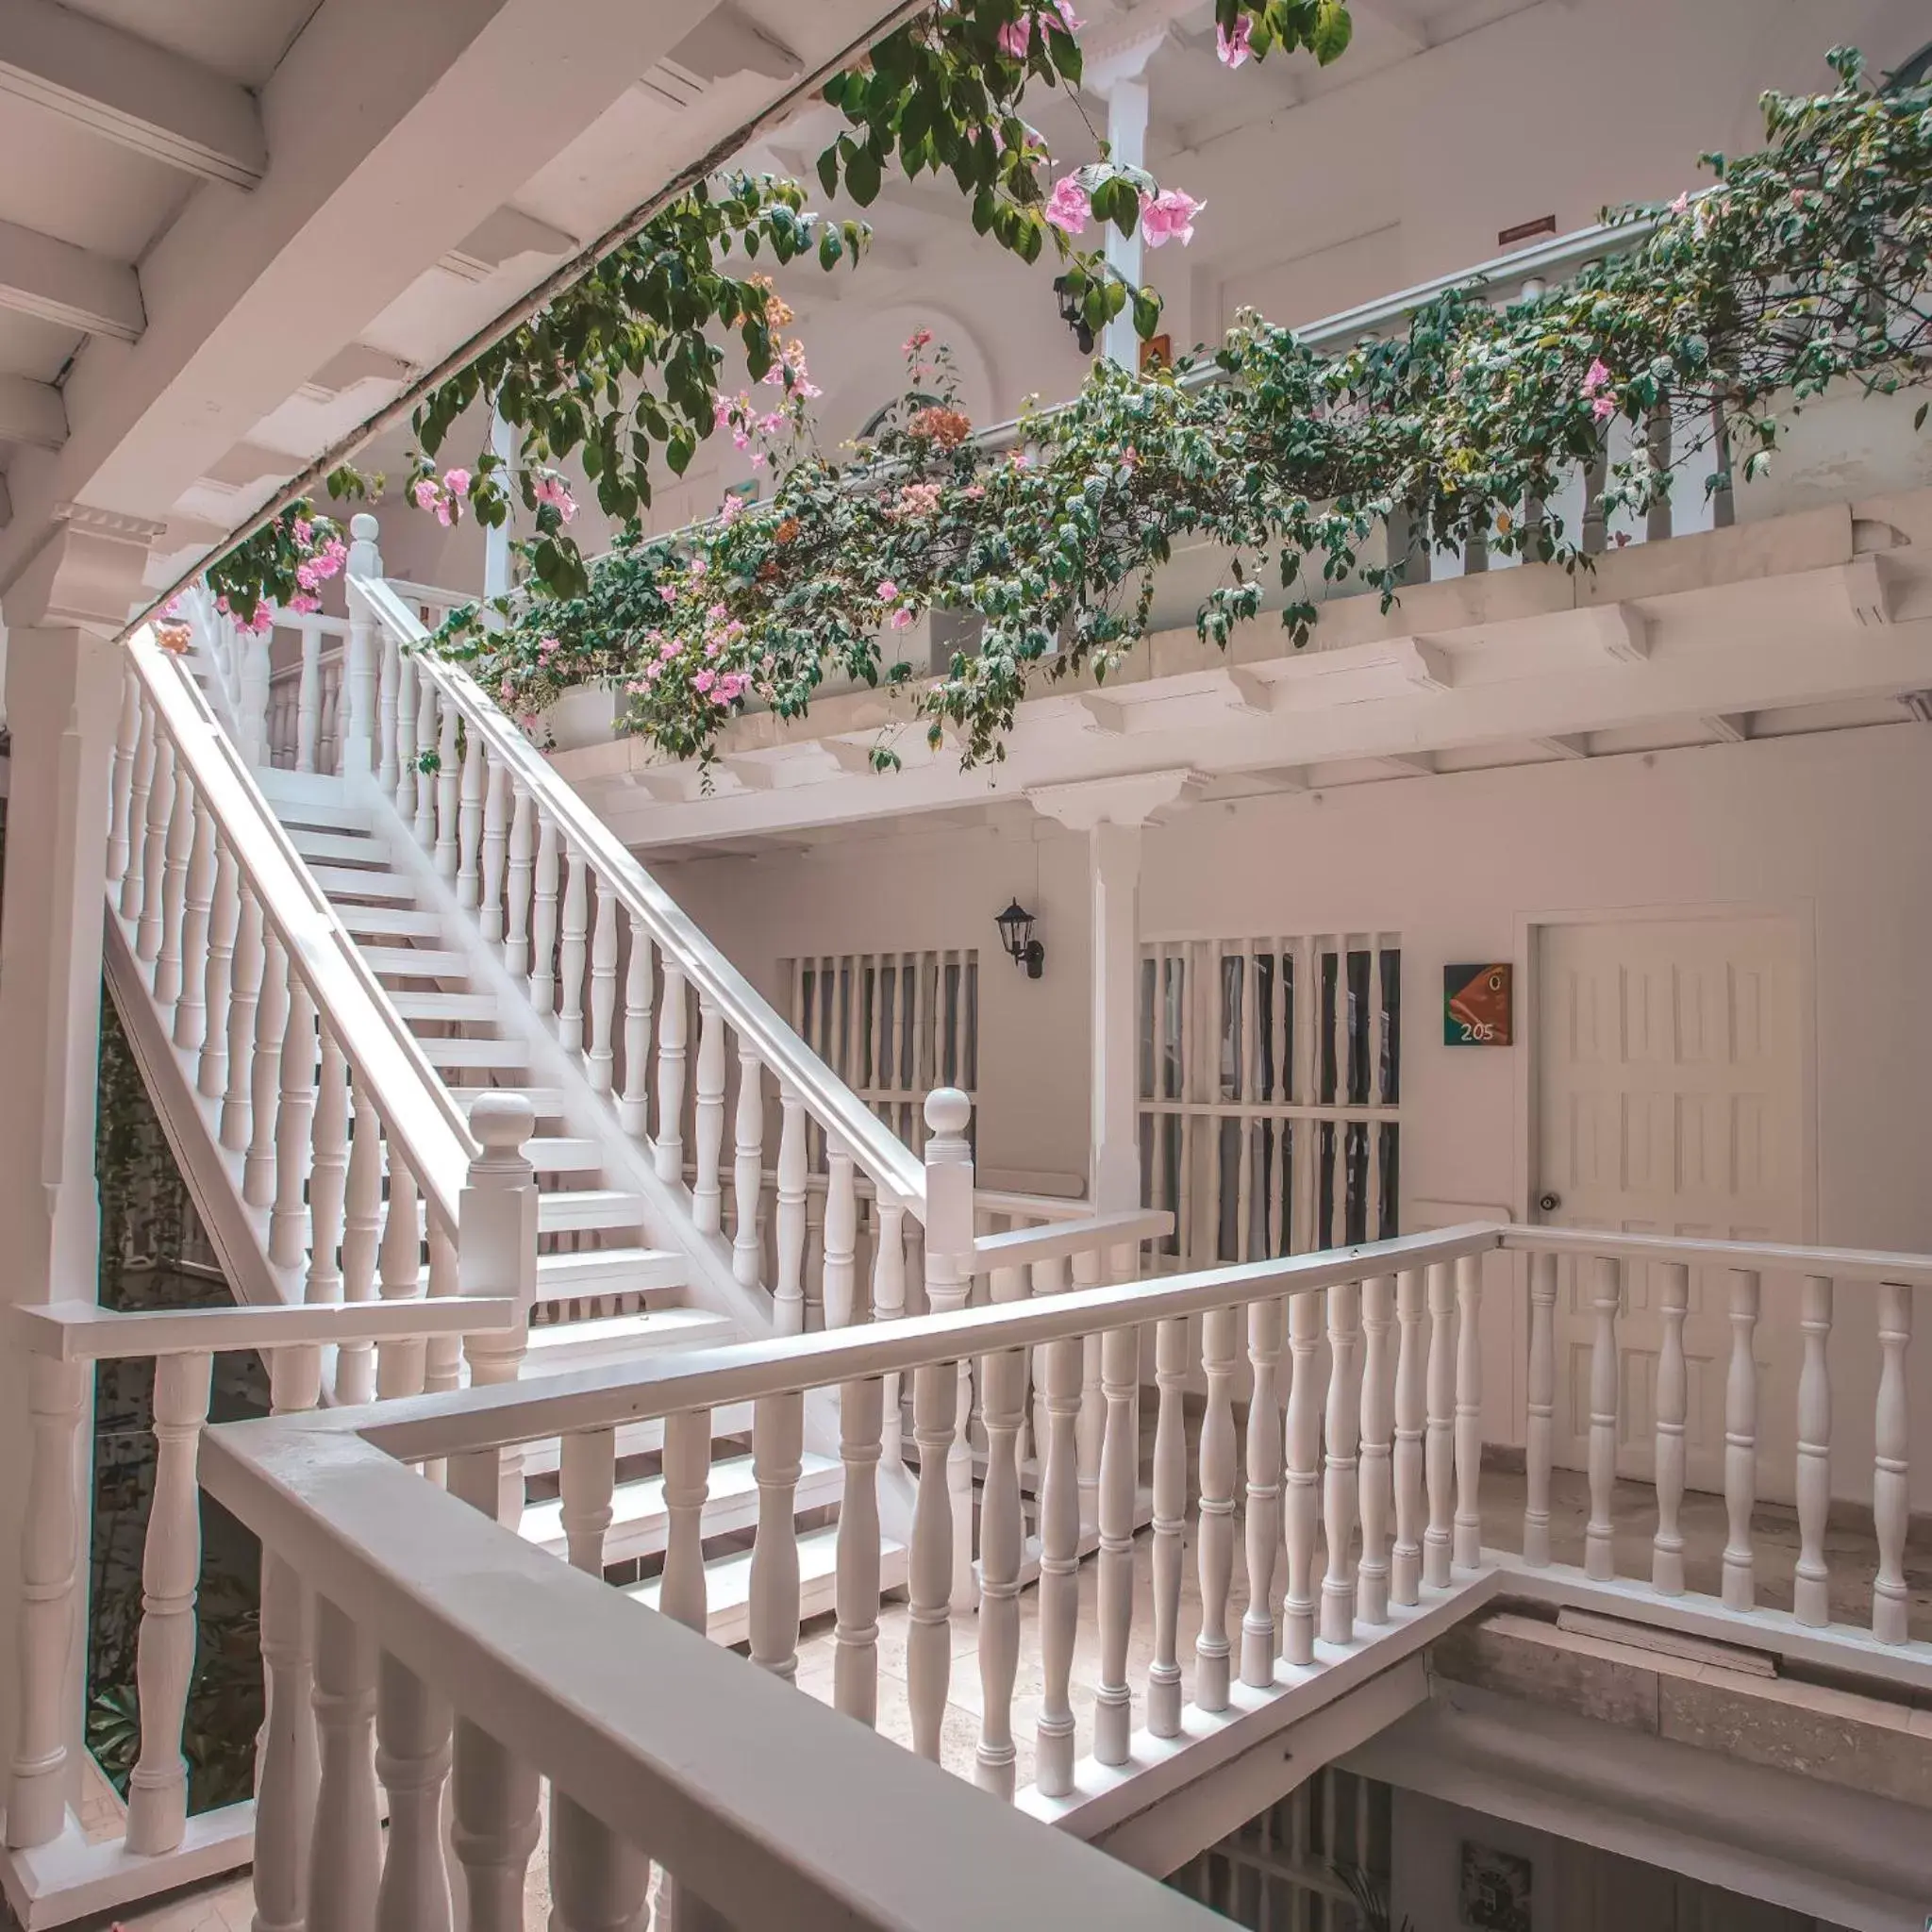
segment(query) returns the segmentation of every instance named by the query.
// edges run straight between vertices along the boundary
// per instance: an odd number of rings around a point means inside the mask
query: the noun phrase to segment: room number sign
[[[1453,1046],[1507,1046],[1512,1043],[1512,967],[1507,963],[1446,965],[1444,969],[1444,1043]]]

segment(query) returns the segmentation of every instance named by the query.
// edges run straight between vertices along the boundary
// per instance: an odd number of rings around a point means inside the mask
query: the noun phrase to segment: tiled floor
[[[941,1733],[941,1761],[957,1774],[972,1777],[983,1707],[973,1619],[953,1624],[954,1665]],[[246,1932],[253,1912],[245,1878],[125,1919],[126,1932]],[[1867,1616],[1876,1551],[1868,1526],[1835,1524],[1827,1540],[1834,1616],[1852,1624]],[[1032,1783],[1035,1726],[1042,1691],[1037,1591],[1029,1589],[1021,1598],[1021,1647],[1013,1715],[1020,1787]],[[908,1746],[911,1735],[905,1662],[908,1617],[903,1603],[885,1606],[880,1621],[878,1730],[894,1742]],[[1766,1607],[1788,1608],[1798,1542],[1792,1511],[1766,1505],[1754,1517],[1760,1601]],[[1682,1509],[1690,1588],[1715,1593],[1726,1531],[1723,1498],[1693,1493]],[[1091,1560],[1080,1569],[1081,1613],[1073,1671],[1073,1700],[1080,1750],[1089,1748],[1097,1674],[1096,1567]],[[1647,1485],[1619,1484],[1613,1502],[1617,1571],[1623,1576],[1649,1575],[1655,1502]],[[1552,1494],[1552,1556],[1558,1563],[1580,1563],[1589,1504],[1583,1476],[1557,1473]],[[1523,1477],[1492,1469],[1483,1480],[1485,1541],[1491,1548],[1517,1551],[1521,1546]],[[1143,1531],[1136,1545],[1136,1602],[1129,1657],[1129,1684],[1142,1687],[1152,1655],[1151,1537]],[[830,1619],[820,1619],[801,1633],[798,1686],[827,1704],[832,1698],[833,1640]],[[1908,1551],[1912,1636],[1932,1641],[1932,1538],[1922,1538]],[[1180,1652],[1185,1679],[1191,1688],[1192,1643],[1200,1625],[1200,1600],[1191,1547],[1184,1570]],[[546,1853],[540,1845],[525,1891],[528,1924],[542,1924],[549,1907]],[[1228,1626],[1237,1633],[1246,1596],[1239,1526]],[[1137,1687],[1135,1721],[1143,1715]]]

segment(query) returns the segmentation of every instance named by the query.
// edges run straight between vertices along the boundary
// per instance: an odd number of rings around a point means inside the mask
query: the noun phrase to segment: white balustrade
[[[1362,1546],[1357,1572],[1357,1614],[1370,1625],[1387,1624],[1391,1595],[1390,1546],[1392,1495],[1392,1362],[1389,1348],[1394,1311],[1394,1281],[1390,1275],[1373,1275],[1364,1281],[1360,1294],[1364,1346],[1359,1413],[1359,1504]]]
[[[843,1383],[840,1392],[840,1445],[842,1477],[837,1544],[834,1707],[870,1726],[877,1722],[878,1644],[881,1581],[878,1476],[882,1450],[885,1384],[877,1377]]]
[[[1755,1604],[1756,1585],[1752,1516],[1756,1501],[1757,1457],[1757,1372],[1754,1347],[1760,1300],[1760,1282],[1757,1271],[1742,1269],[1732,1271],[1730,1297],[1731,1353],[1725,1391],[1724,1482],[1728,1534],[1723,1556],[1723,1596],[1727,1608],[1748,1611]]]
[[[1208,1311],[1203,1320],[1203,1363],[1207,1395],[1200,1446],[1200,1488],[1198,1560],[1203,1616],[1196,1645],[1196,1705],[1206,1712],[1225,1710],[1230,1695],[1231,1647],[1226,1624],[1233,1573],[1236,1450],[1231,1391],[1236,1364],[1238,1309],[1221,1307]]]
[[[1663,1333],[1657,1374],[1655,1474],[1657,1518],[1653,1546],[1653,1588],[1662,1596],[1684,1592],[1684,1541],[1678,1516],[1685,1486],[1688,1384],[1683,1332],[1689,1306],[1689,1269],[1681,1263],[1657,1263]],[[1556,1291],[1556,1257],[1537,1256],[1536,1266],[1547,1269],[1546,1291],[1553,1305]],[[1541,1561],[1548,1561],[1547,1472],[1543,1491]]]
[[[1350,1550],[1359,1508],[1359,1449],[1362,1391],[1357,1380],[1357,1356],[1359,1343],[1360,1291],[1355,1283],[1338,1283],[1327,1290],[1329,1372],[1323,1502],[1323,1533],[1327,1561],[1321,1592],[1320,1635],[1324,1643],[1341,1644],[1354,1641],[1357,1607],[1356,1574],[1350,1563]],[[1298,1378],[1303,1371],[1303,1359],[1298,1354],[1294,1370]]]

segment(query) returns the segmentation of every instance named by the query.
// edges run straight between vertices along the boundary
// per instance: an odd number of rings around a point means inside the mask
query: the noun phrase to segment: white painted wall
[[[1441,1042],[1441,967],[1456,960],[1515,960],[1519,1036],[1534,1012],[1524,973],[1527,931],[1538,919],[1587,911],[1653,915],[1732,908],[1788,914],[1813,936],[1815,1240],[1932,1252],[1932,1195],[1923,1166],[1932,1129],[1932,1031],[1920,1017],[1925,961],[1932,958],[1932,736],[1905,724],[1786,740],[1417,779],[1198,808],[1145,834],[1142,937],[1393,931],[1404,936],[1403,1224],[1444,1220],[1443,1208],[1522,1216],[1528,1049],[1453,1050]],[[1084,1170],[1089,1035],[1085,841],[1006,816],[995,825],[858,837],[754,858],[693,860],[662,869],[667,884],[744,970],[775,995],[778,959],[798,953],[972,944],[981,949],[981,1159],[990,1165]],[[1833,1345],[1838,1489],[1867,1492],[1875,1358],[1869,1297],[1846,1287]],[[1486,1307],[1488,1432],[1491,1441],[1520,1441],[1522,1293],[1496,1263]],[[1037,984],[992,958],[993,916],[1015,891],[1040,917],[1048,962]],[[1913,1380],[1921,1414],[1932,1401],[1932,1347],[1920,1343]],[[1932,1508],[1932,1458],[1920,1457],[1914,1506]],[[1767,1283],[1766,1321],[1782,1320],[1776,1288]],[[1919,1330],[1932,1334],[1932,1297],[1921,1296]]]

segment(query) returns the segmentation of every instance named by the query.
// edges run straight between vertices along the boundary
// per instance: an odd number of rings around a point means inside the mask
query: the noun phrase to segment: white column
[[[12,738],[8,810],[17,834],[8,855],[7,916],[0,929],[0,1064],[7,1068],[7,1104],[0,1111],[0,1225],[6,1228],[8,1267],[0,1283],[0,1306],[96,1297],[98,1223],[94,1158],[104,895],[107,886],[110,774],[125,659],[108,638],[124,622],[136,595],[146,546],[158,526],[77,508],[7,594],[7,723]],[[0,1348],[0,1671],[11,1685],[20,1637],[23,1541],[33,1430],[27,1356],[11,1346]],[[50,1666],[66,1679],[59,1695],[66,1745],[79,1744],[85,1645],[76,1641]],[[10,1690],[0,1694],[0,1766],[11,1761],[19,1710]],[[73,1458],[74,1503],[83,1524],[92,1471],[84,1454]],[[66,1794],[77,1790],[78,1751],[69,1747],[61,1776]],[[82,1393],[78,1425],[84,1441],[89,1401]]]
[[[1111,157],[1118,163],[1144,168],[1149,108],[1149,90],[1142,54],[1135,76],[1115,79],[1106,92],[1108,107],[1108,136]],[[1106,261],[1130,284],[1139,287],[1142,278],[1143,242],[1139,227],[1128,237],[1109,223],[1105,227]],[[1138,368],[1139,342],[1130,304],[1106,325],[1101,345],[1108,359],[1131,371]]]

